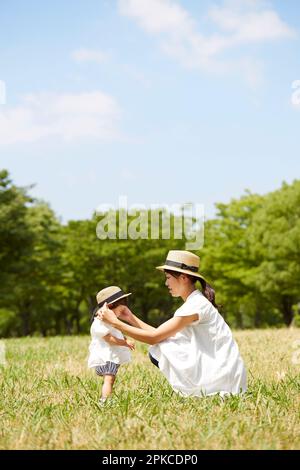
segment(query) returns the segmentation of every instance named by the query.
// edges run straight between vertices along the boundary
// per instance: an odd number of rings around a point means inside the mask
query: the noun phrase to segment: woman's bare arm
[[[126,306],[121,306],[122,310],[121,311],[122,313],[120,314],[119,319],[124,320],[131,325],[137,328],[139,328],[145,330],[155,330],[155,328],[139,319],[137,316],[132,313],[130,309]]]
[[[154,327],[146,323],[141,320],[136,316],[133,313],[132,315],[132,320],[133,320],[130,324],[140,329],[151,331],[156,330]]]
[[[199,318],[198,314],[191,315],[183,317],[174,317],[167,321],[157,328],[145,329],[129,325],[118,319],[112,311],[107,308],[104,308],[99,315],[101,319],[109,323],[114,327],[120,330],[127,335],[141,342],[152,345],[156,344],[174,335],[188,325]]]

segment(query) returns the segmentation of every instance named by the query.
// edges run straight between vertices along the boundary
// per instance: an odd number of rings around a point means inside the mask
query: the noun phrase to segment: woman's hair
[[[196,277],[192,275],[188,275],[188,274],[170,270],[164,270],[166,274],[167,273],[177,278],[182,274],[184,274],[188,277],[189,277],[192,283],[194,284],[198,281],[200,282],[202,289],[202,294],[212,303],[214,307],[218,308],[218,306],[215,301],[215,292],[211,285],[207,283],[204,279]]]

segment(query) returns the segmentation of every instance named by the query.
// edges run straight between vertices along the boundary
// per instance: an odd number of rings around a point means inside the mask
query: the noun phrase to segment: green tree
[[[15,265],[32,241],[31,234],[26,216],[28,204],[33,202],[32,198],[27,194],[28,188],[22,188],[14,186],[6,169],[0,172],[0,264],[1,268],[0,273],[0,283],[2,291],[2,296],[5,296],[4,291],[5,287],[9,282],[8,276],[15,271]]]
[[[270,308],[274,307],[277,311],[281,312],[284,322],[288,327],[292,323],[295,309],[293,307],[300,302],[300,181],[296,181],[290,185],[284,183],[280,189],[265,196],[263,206],[258,210],[253,219],[252,225],[249,231],[249,237],[252,255],[256,260],[257,266],[254,279],[256,287],[268,300]]]
[[[252,282],[251,274],[256,261],[251,254],[248,231],[253,219],[254,215],[263,202],[263,197],[249,192],[239,199],[234,199],[228,204],[216,204],[218,212],[216,218],[208,221],[205,226],[205,241],[204,248],[198,253],[202,260],[201,266],[203,274],[216,290],[216,301],[223,306],[222,313],[229,323],[240,328],[254,324],[259,327],[260,318],[258,317],[260,296]]]
[[[10,280],[14,283],[13,296],[13,302],[17,311],[17,316],[21,323],[20,327],[23,335],[27,335],[37,331],[45,335],[53,329],[54,313],[56,313],[59,307],[59,288],[61,276],[61,266],[60,262],[62,245],[59,236],[59,229],[60,225],[53,212],[45,203],[40,202],[33,206],[27,209],[26,217],[31,233],[31,243],[19,259],[18,267],[15,273],[15,279]]]

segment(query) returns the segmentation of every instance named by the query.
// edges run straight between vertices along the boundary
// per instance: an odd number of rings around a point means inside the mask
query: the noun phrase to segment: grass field
[[[240,331],[234,333],[248,370],[249,391],[244,396],[227,398],[224,402],[219,397],[201,398],[182,398],[174,394],[162,375],[148,361],[144,345],[138,345],[131,364],[120,368],[115,388],[115,400],[103,408],[98,406],[101,380],[85,367],[89,337],[28,338],[3,340],[6,350],[6,366],[0,366],[1,399],[0,410],[0,449],[160,449],[300,449],[300,360],[299,329],[282,330]]]

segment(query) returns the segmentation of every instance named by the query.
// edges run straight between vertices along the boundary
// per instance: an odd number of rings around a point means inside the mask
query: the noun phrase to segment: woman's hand
[[[127,306],[121,306],[122,308],[121,312],[118,319],[126,321],[127,323],[132,324],[133,322],[133,314]]]
[[[113,311],[108,308],[107,303],[105,303],[103,307],[98,311],[97,316],[99,318],[103,321],[105,321],[105,322],[113,325],[116,322],[117,318],[117,317]]]

